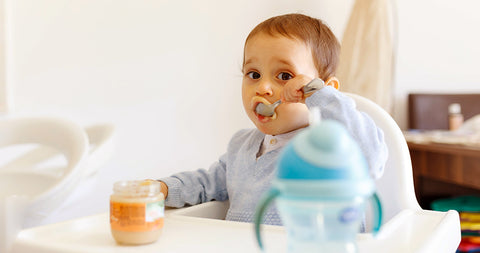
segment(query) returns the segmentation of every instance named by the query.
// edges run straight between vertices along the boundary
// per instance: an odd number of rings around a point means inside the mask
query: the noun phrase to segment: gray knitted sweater
[[[181,207],[186,204],[193,205],[213,200],[223,201],[229,199],[230,205],[226,219],[236,221],[253,222],[256,205],[264,192],[266,192],[275,176],[276,162],[281,149],[272,150],[257,158],[257,154],[263,141],[265,134],[256,129],[245,129],[237,132],[229,142],[226,153],[221,156],[208,170],[201,169],[194,171],[181,172],[160,180],[166,183],[169,190],[165,205],[175,207]],[[355,109],[355,104],[352,99],[331,87],[327,86],[306,99],[307,107],[320,106],[322,119],[334,119],[344,124],[347,129],[360,146],[365,156],[369,166],[371,175],[376,178],[382,175],[387,156],[387,150],[383,135],[383,131],[379,129],[368,115]],[[282,220],[273,206],[264,215],[264,224],[280,225]]]

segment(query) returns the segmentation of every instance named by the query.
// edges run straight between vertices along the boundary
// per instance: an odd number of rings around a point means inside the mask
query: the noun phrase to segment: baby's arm
[[[222,201],[228,199],[228,196],[226,186],[226,172],[225,159],[226,155],[223,155],[220,159],[211,166],[208,171],[203,169],[192,171],[183,172],[175,174],[170,177],[160,179],[161,182],[165,183],[166,206],[177,207],[181,207],[186,204],[193,205],[213,200],[217,200]]]
[[[316,106],[320,108],[322,119],[333,119],[342,123],[357,142],[365,155],[372,177],[379,178],[383,173],[384,168],[388,153],[382,130],[376,126],[375,122],[365,113],[357,110],[354,100],[330,86],[326,86],[309,97],[305,100],[308,108],[312,108]]]

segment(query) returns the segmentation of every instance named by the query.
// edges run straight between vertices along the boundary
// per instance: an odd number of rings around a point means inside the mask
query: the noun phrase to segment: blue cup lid
[[[331,120],[322,120],[322,121],[307,128],[296,136],[287,144],[279,158],[277,179],[325,180],[346,180],[350,181],[370,179],[368,167],[364,156],[360,148],[354,139],[349,134],[345,127],[337,121]]]

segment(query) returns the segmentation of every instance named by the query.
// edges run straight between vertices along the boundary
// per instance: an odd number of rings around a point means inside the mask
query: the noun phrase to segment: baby
[[[247,37],[244,48],[242,95],[244,109],[256,128],[240,130],[233,136],[228,145],[227,150],[207,171],[203,169],[179,173],[167,178],[160,179],[167,206],[178,207],[197,204],[213,200],[223,201],[229,199],[230,205],[226,219],[234,221],[252,222],[257,203],[264,192],[268,190],[275,175],[277,159],[284,145],[301,130],[308,126],[309,108],[320,107],[322,119],[333,119],[342,123],[359,144],[367,160],[372,177],[377,178],[382,175],[387,156],[387,151],[382,132],[366,114],[356,110],[354,100],[338,91],[339,81],[335,76],[340,46],[338,41],[329,28],[320,20],[301,14],[288,14],[271,18],[257,25]],[[275,114],[269,117],[258,114],[255,109],[259,103],[270,104],[278,100],[283,101],[275,110]],[[324,80],[324,87],[310,94],[304,94],[301,89],[315,77]],[[282,224],[278,213],[274,207],[265,213],[264,223],[278,225]]]

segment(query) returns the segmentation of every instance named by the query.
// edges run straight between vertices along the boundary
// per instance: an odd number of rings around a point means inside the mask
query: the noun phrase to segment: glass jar
[[[454,131],[459,129],[463,123],[464,119],[464,118],[461,112],[461,105],[458,103],[453,103],[448,106],[449,120],[449,130]]]
[[[125,244],[142,244],[151,243],[157,240],[161,234],[164,222],[164,196],[161,192],[160,182],[152,180],[139,180],[135,181],[120,181],[115,183],[113,189],[113,193],[110,197],[110,216],[111,232],[114,238],[118,243]]]

